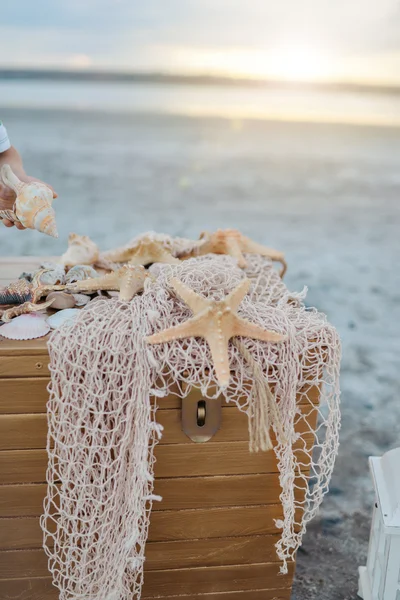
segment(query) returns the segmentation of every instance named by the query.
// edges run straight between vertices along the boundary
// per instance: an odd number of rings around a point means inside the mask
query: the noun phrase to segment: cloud
[[[343,64],[347,60],[360,64],[364,59],[365,69],[370,61],[379,72],[379,62],[395,61],[400,51],[400,9],[396,0],[304,0],[186,0],[77,0],[19,0],[5,3],[1,10],[0,33],[0,63],[14,65],[33,64],[57,66],[90,64],[101,67],[172,70],[178,68],[191,68],[191,60],[201,65],[201,51],[212,64],[212,56],[252,54],[261,61],[263,56],[281,47],[309,47],[322,54],[327,54]]]

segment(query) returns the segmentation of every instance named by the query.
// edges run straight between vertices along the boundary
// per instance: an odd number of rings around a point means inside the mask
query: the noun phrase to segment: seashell
[[[97,272],[94,268],[89,265],[76,265],[70,269],[66,275],[65,280],[66,284],[75,283],[75,282],[91,278],[94,278],[98,276]]]
[[[43,183],[37,182],[24,183],[15,175],[9,165],[4,164],[1,169],[1,176],[4,183],[16,192],[16,198],[13,210],[17,221],[21,222],[24,227],[37,230],[58,239],[57,228],[55,218],[55,213],[52,206],[53,198],[53,193],[51,189]]]
[[[34,272],[33,275],[36,285],[47,285],[47,286],[65,284],[65,271],[64,267],[58,264],[54,263],[43,263],[40,269]]]
[[[68,249],[61,257],[61,262],[65,267],[70,268],[79,265],[90,265],[95,264],[99,256],[99,251],[97,245],[87,236],[81,236],[77,234],[70,233],[68,240]]]
[[[68,309],[66,308],[72,308],[76,306],[76,301],[72,294],[62,291],[52,291],[47,296],[47,300],[53,300],[51,307],[58,310]]]
[[[18,279],[24,279],[29,282],[32,282],[32,273],[23,272],[19,275]]]
[[[52,304],[53,300],[45,302],[41,304],[34,303],[29,301],[14,307],[5,310],[1,315],[1,320],[6,323],[10,322],[14,318],[22,315],[31,313],[46,309]]]
[[[67,309],[61,310],[47,318],[47,322],[51,329],[56,329],[65,323],[75,318],[79,314],[80,310],[76,308],[69,308]]]
[[[0,290],[0,305],[19,304],[32,300],[33,289],[33,285],[25,279],[19,279],[16,281],[11,283],[6,287],[2,290]]]
[[[127,301],[131,300],[135,294],[143,289],[145,280],[148,275],[145,269],[141,266],[126,265],[104,276],[77,282],[66,287],[72,292],[94,292],[99,290],[110,291],[108,290],[120,291],[120,300]]]
[[[17,340],[24,340],[33,339],[45,336],[50,330],[50,326],[46,321],[43,315],[33,313],[29,314],[23,314],[15,318],[12,322],[6,323],[0,327],[0,335],[8,339]]]
[[[72,294],[72,295],[75,300],[75,305],[78,306],[83,306],[87,304],[87,303],[91,301],[91,297],[87,295],[77,293],[79,294]]]

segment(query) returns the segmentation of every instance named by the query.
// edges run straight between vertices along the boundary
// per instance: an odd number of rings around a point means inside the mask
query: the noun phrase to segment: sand
[[[52,183],[60,195],[55,205],[61,239],[55,241],[35,233],[0,229],[0,251],[2,255],[61,254],[70,231],[90,235],[103,249],[125,242],[139,232],[150,229],[185,236],[197,236],[201,230],[235,226],[259,241],[286,251],[289,267],[286,283],[294,290],[309,286],[307,302],[325,312],[343,338],[342,389],[343,421],[340,450],[330,492],[317,519],[310,526],[299,554],[294,591],[295,600],[354,600],[357,596],[357,566],[365,563],[373,494],[367,459],[400,445],[400,408],[399,397],[400,277],[398,268],[400,253],[400,175],[397,162],[400,155],[400,129],[370,127],[287,123],[164,116],[0,109],[13,141],[23,154],[28,172]]]

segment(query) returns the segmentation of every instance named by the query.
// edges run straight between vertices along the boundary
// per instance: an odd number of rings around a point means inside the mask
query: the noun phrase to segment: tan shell
[[[62,291],[54,291],[49,293],[47,297],[47,301],[53,300],[52,307],[53,308],[58,310],[62,310],[68,308],[74,308],[76,305],[76,301],[72,294],[67,293]]]
[[[53,198],[53,192],[49,187],[42,183],[38,182],[24,183],[14,174],[10,166],[6,164],[1,167],[1,177],[5,185],[13,189],[16,194],[16,198],[13,210],[15,217],[14,221],[19,221],[23,226],[32,229],[34,229],[58,239],[58,235],[54,210],[52,206]],[[7,219],[9,216],[4,215]]]
[[[97,245],[87,236],[82,236],[71,232],[68,239],[68,249],[61,257],[61,263],[67,268],[71,268],[77,265],[91,265],[95,264],[99,257],[99,251]]]
[[[94,278],[98,276],[98,274],[94,268],[89,265],[76,265],[69,270],[65,278],[66,284],[70,284],[79,281],[91,278]]]
[[[148,275],[145,269],[141,266],[126,265],[113,272],[103,276],[91,279],[83,280],[67,286],[68,290],[74,293],[88,293],[102,290],[106,291],[111,290],[120,292],[119,300],[130,301],[134,295],[143,289],[145,280]]]
[[[22,304],[26,302],[32,300],[33,290],[33,284],[29,282],[25,279],[19,279],[16,281],[12,282],[5,288],[0,290],[0,305]]]

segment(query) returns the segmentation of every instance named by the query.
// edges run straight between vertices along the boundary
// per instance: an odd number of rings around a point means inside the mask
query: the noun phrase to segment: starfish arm
[[[144,284],[145,276],[136,275],[136,276],[128,273],[121,278],[120,285],[120,290],[119,299],[122,301],[129,301],[140,291],[144,288]]]
[[[243,251],[245,252],[259,254],[271,258],[272,260],[281,261],[285,258],[283,253],[272,248],[267,247],[261,244],[255,242],[248,238],[245,238],[243,245]]]
[[[184,284],[177,278],[173,277],[170,281],[171,285],[179,297],[188,305],[195,315],[200,313],[210,307],[210,301],[196,293],[190,288]]]
[[[231,307],[231,310],[236,311],[242,301],[250,289],[251,283],[250,279],[246,278],[241,281],[237,287],[223,300],[226,305]]]
[[[180,339],[190,337],[203,337],[204,325],[204,315],[199,315],[175,326],[159,332],[150,336],[146,337],[146,341],[151,344],[154,344],[168,342],[176,339]]]
[[[257,339],[262,341],[271,342],[276,342],[283,341],[287,337],[281,334],[268,330],[264,329],[255,324],[254,324],[247,320],[237,316],[234,324],[232,337],[235,336],[239,336]]]
[[[164,251],[158,256],[156,262],[160,262],[170,264],[180,264],[181,261],[177,258],[173,256],[170,252],[166,251]]]
[[[218,382],[222,387],[226,387],[228,385],[230,377],[229,357],[228,350],[228,339],[224,336],[220,339],[218,332],[214,331],[209,333],[205,338],[210,348],[212,358]]]
[[[239,268],[244,268],[248,265],[242,253],[242,248],[240,243],[236,239],[231,237],[227,237],[225,242],[227,253],[233,257],[237,259]]]

